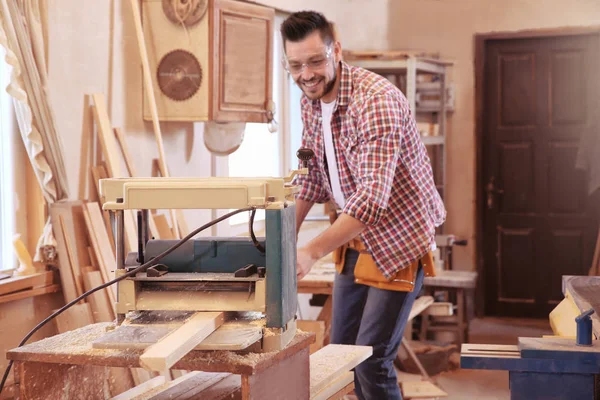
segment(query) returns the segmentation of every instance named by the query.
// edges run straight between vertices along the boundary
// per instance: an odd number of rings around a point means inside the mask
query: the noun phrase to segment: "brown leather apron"
[[[435,271],[432,251],[430,251],[404,268],[400,270],[390,279],[385,278],[377,266],[374,260],[367,250],[365,246],[359,238],[355,238],[348,243],[333,251],[333,257],[338,273],[342,273],[344,266],[346,253],[349,248],[360,252],[354,271],[355,279],[355,283],[362,284],[383,289],[389,290],[413,292],[420,261],[423,267],[425,276],[435,276]]]

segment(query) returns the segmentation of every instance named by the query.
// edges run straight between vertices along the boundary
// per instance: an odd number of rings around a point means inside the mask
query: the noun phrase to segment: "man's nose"
[[[301,74],[302,79],[305,80],[309,80],[313,78],[314,76],[314,74],[311,69],[306,66],[304,66],[304,68]]]

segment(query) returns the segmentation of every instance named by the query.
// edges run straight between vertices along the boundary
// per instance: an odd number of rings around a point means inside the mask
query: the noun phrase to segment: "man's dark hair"
[[[283,22],[280,29],[284,44],[288,41],[297,42],[302,40],[315,31],[319,31],[322,39],[327,46],[334,42],[334,32],[332,24],[325,18],[323,14],[313,11],[301,11],[292,14]]]

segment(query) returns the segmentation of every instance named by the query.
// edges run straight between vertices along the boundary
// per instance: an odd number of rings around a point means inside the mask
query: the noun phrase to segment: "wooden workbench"
[[[324,346],[329,343],[331,323],[332,307],[332,301],[333,285],[335,274],[335,268],[333,263],[321,260],[314,266],[311,270],[302,280],[298,281],[297,288],[298,293],[327,295],[327,298],[317,318],[318,321],[323,321],[325,329],[323,337]]]
[[[423,283],[425,294],[433,295],[435,291],[439,290],[448,292],[456,298],[456,315],[453,321],[436,324],[431,323],[428,318],[424,318],[421,334],[421,340],[425,340],[428,331],[455,331],[457,344],[468,343],[469,327],[470,320],[474,317],[474,292],[476,285],[477,273],[468,271],[443,270],[436,272],[436,277],[425,277]]]
[[[105,385],[107,377],[108,367],[119,367],[132,368],[140,367],[139,357],[144,350],[92,349],[92,342],[104,334],[110,323],[99,323],[58,335],[54,336],[11,350],[7,354],[8,359],[14,360],[14,372],[17,391],[20,400],[40,399],[48,400],[57,399],[103,399],[108,397]],[[290,344],[283,350],[266,353],[249,353],[226,351],[191,351],[172,367],[172,369],[194,371],[233,373],[223,390],[237,393],[237,397],[243,400],[258,399],[288,399],[308,400],[310,395],[309,366],[309,346],[316,339],[313,333],[298,332]]]

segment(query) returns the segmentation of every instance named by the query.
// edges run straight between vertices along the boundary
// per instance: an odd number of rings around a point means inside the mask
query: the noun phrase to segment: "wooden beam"
[[[432,296],[421,296],[414,301],[413,305],[409,314],[408,321],[411,321],[415,317],[425,311],[428,307],[434,303],[434,300]]]
[[[106,233],[100,210],[98,203],[87,203],[84,212],[84,217],[91,243],[97,258],[99,270],[105,283],[111,280],[113,275],[112,271],[116,268],[116,261],[113,250],[110,246]],[[116,289],[114,285],[110,287],[106,288],[109,298],[112,304],[116,303]]]
[[[88,296],[87,298],[90,304],[95,322],[111,322],[114,318],[114,311],[108,296],[107,287],[106,289],[98,291]],[[84,287],[86,292],[95,288],[104,283],[100,271],[96,270],[91,271],[85,271],[83,274]]]
[[[343,398],[342,396],[346,394],[353,389],[354,375],[354,371],[347,371],[332,381],[326,386],[318,392],[311,396],[311,400],[328,400],[339,393],[340,397],[334,397],[336,398]],[[344,391],[344,393],[340,393],[340,391]]]
[[[144,395],[153,390],[165,384],[166,381],[164,376],[159,375],[120,394],[111,398],[111,400],[132,400]]]
[[[117,140],[111,126],[106,107],[105,96],[101,93],[97,93],[92,95],[95,104],[94,109],[94,114],[98,128],[98,134],[106,163],[107,171],[109,177],[118,178],[126,177],[121,165],[121,161],[118,156]],[[136,221],[131,210],[127,210],[124,214],[126,245],[129,251],[135,251],[137,247],[137,234]]]
[[[354,368],[362,362],[372,355],[372,347],[368,346],[344,345],[330,344],[310,356],[310,388],[311,398],[320,392],[325,388],[333,381],[338,379],[348,371]]]
[[[66,247],[70,267],[73,279],[75,283],[76,292],[77,296],[81,296],[83,293],[83,288],[82,275],[80,270],[80,266],[77,263],[74,258],[74,251],[70,242],[68,236],[66,232],[66,227],[63,216],[59,215],[59,220],[63,237],[64,242]],[[80,303],[84,302],[83,298]]]
[[[130,177],[134,177],[138,176],[134,166],[132,158],[128,148],[126,140],[122,131],[120,128],[114,128],[114,132],[121,149],[122,154],[128,171]]]
[[[94,181],[98,199],[98,203],[101,204],[103,200],[100,197],[100,190],[99,183],[100,179],[108,178],[108,174],[104,165],[99,165],[91,168],[91,172],[93,181]],[[110,221],[109,211],[104,211],[102,212],[105,223],[106,229],[109,239],[112,248],[114,249],[115,245],[113,233]]]
[[[198,312],[191,317],[180,327],[147,349],[140,357],[140,363],[146,370],[163,371],[170,369],[173,365],[201,342],[223,324],[225,315],[221,312]]]

